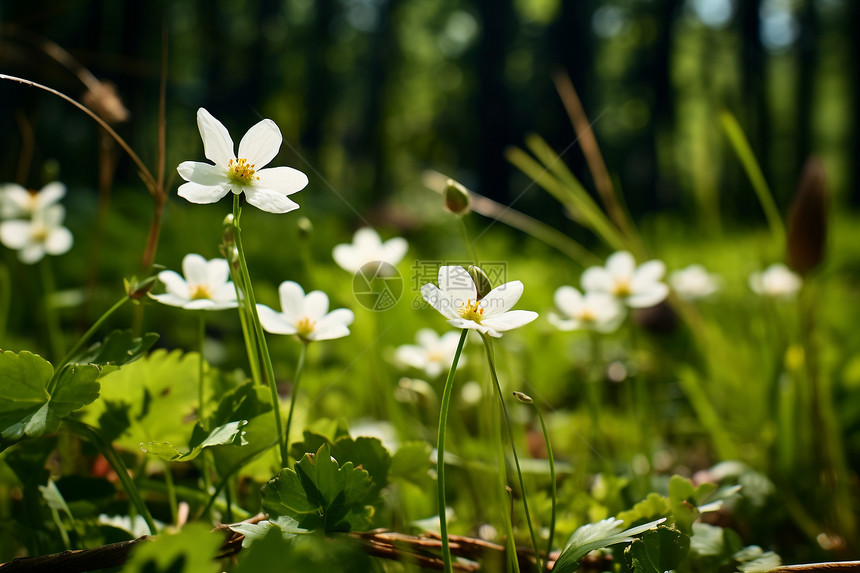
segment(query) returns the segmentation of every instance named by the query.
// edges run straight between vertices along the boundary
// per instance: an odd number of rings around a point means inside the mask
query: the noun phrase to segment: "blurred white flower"
[[[683,269],[672,272],[669,277],[669,282],[673,290],[677,293],[679,297],[685,300],[697,300],[709,297],[715,293],[720,289],[720,278],[717,274],[709,273],[702,265],[696,264],[692,264]]]
[[[264,211],[275,213],[285,213],[300,207],[286,196],[302,190],[309,183],[305,173],[289,167],[262,168],[275,158],[282,142],[282,136],[276,124],[271,119],[265,119],[250,128],[239,143],[238,158],[234,153],[234,144],[226,128],[205,109],[200,107],[197,114],[198,127],[204,146],[204,155],[215,164],[190,161],[183,162],[177,168],[179,175],[187,182],[179,187],[178,195],[193,203],[203,204],[217,202],[230,191],[236,194],[244,193],[247,202]]]
[[[0,218],[31,217],[57,203],[66,193],[66,186],[59,182],[53,182],[44,186],[41,191],[29,191],[17,184],[12,183],[0,186]]]
[[[775,298],[786,299],[793,298],[801,288],[802,282],[801,278],[781,263],[776,263],[771,265],[761,272],[754,272],[749,275],[749,285],[752,290],[758,294]]]
[[[377,232],[368,226],[355,231],[352,244],[340,244],[335,246],[332,253],[334,261],[343,269],[349,272],[355,273],[367,263],[380,262],[395,266],[402,260],[408,249],[408,242],[399,236],[382,242]]]
[[[150,297],[163,304],[193,310],[218,310],[238,307],[234,285],[229,279],[229,263],[224,259],[217,258],[207,261],[202,255],[190,253],[183,258],[182,265],[184,277],[171,270],[165,270],[158,273],[158,278],[165,286],[166,292],[162,294],[150,294]]]
[[[457,349],[460,335],[455,331],[450,331],[440,336],[433,329],[425,328],[419,330],[416,335],[417,345],[402,345],[395,350],[395,360],[405,366],[423,370],[429,378],[435,378],[450,367]],[[465,363],[465,357],[461,356],[458,366]]]
[[[351,310],[343,308],[328,312],[329,304],[328,296],[322,291],[312,291],[306,295],[298,282],[286,281],[279,286],[279,295],[282,312],[277,312],[265,305],[258,304],[257,308],[262,327],[272,334],[296,335],[305,342],[340,338],[350,334],[348,327],[354,321],[354,315]]]
[[[439,287],[429,282],[421,288],[422,298],[447,318],[450,325],[463,329],[473,329],[496,338],[501,337],[503,332],[517,328],[533,321],[539,316],[536,312],[521,310],[510,310],[522,296],[523,284],[519,281],[508,282],[493,289],[485,296],[478,299],[477,288],[470,274],[462,266],[442,266],[439,270],[438,279]]]
[[[581,285],[586,292],[594,291],[609,293],[631,308],[647,308],[657,305],[667,297],[669,290],[667,285],[661,281],[666,269],[664,263],[659,260],[652,260],[637,266],[633,255],[626,251],[617,251],[607,258],[605,267],[591,267],[585,270],[581,278]]]
[[[0,223],[0,242],[10,249],[17,250],[19,259],[26,264],[34,264],[43,258],[45,254],[54,255],[60,255],[69,251],[73,244],[73,237],[70,231],[62,225],[65,215],[65,210],[62,205],[53,204],[33,213],[32,219],[26,220],[10,220]]]
[[[354,438],[365,437],[378,439],[389,453],[394,454],[399,448],[399,442],[396,430],[392,424],[387,421],[368,418],[364,418],[353,421],[349,426],[349,434]]]
[[[557,289],[554,295],[554,301],[563,316],[553,313],[548,316],[548,320],[561,331],[585,330],[593,330],[606,333],[614,331],[620,325],[626,314],[624,307],[611,295],[605,292],[593,291],[587,292],[583,295],[576,288],[569,286],[562,286]]]

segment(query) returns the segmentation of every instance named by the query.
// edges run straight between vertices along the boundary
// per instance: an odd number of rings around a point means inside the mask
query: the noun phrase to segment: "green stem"
[[[494,364],[493,353],[491,342],[487,335],[482,333],[481,335],[485,345],[486,353],[491,375],[496,387],[510,442],[522,496],[524,511],[531,539],[536,560],[539,559],[539,551],[536,537],[530,515],[524,483],[516,449],[513,433],[510,421],[504,401],[501,387]],[[514,560],[516,560],[516,550],[514,544]]]
[[[284,467],[287,462],[286,436],[284,436],[280,410],[280,402],[271,359],[262,327],[257,311],[255,297],[246,261],[241,233],[240,219],[241,215],[241,195],[236,194],[234,198],[233,212],[235,231],[235,238],[243,284],[245,288],[246,297],[244,301],[249,312],[250,318],[254,328],[260,354],[262,358],[265,376],[270,389],[275,420],[278,437],[280,443],[281,467]]]
[[[291,427],[300,380],[303,372],[307,350],[308,342],[301,340],[302,345],[293,381],[290,403],[285,429],[284,440],[287,451],[289,447],[289,438]]]
[[[53,273],[48,258],[43,258],[40,265],[41,269],[43,286],[43,300],[46,324],[51,350],[52,356],[56,359],[64,354],[62,332],[59,317],[52,303],[52,298],[56,289]]]
[[[453,572],[448,536],[446,509],[444,456],[445,452],[446,427],[451,396],[452,394],[454,377],[459,359],[466,340],[468,330],[463,329],[461,335],[444,388],[440,408],[440,415],[437,442],[437,498],[440,523],[440,535],[442,543],[442,555],[445,573]]]
[[[239,305],[239,317],[246,349],[246,354],[248,358],[251,377],[255,384],[262,385],[263,383],[258,360],[258,355],[256,351],[256,340],[253,332],[249,326],[249,314],[246,305],[244,301],[246,289],[243,284],[241,275],[231,261],[230,266],[230,271],[236,292],[237,298]]]
[[[178,526],[178,522],[179,518],[178,513],[178,505],[175,485],[172,474],[170,462],[164,461],[165,483],[166,485],[168,501],[170,508],[172,523]]]
[[[133,480],[129,476],[127,468],[125,464],[109,442],[104,439],[96,429],[82,422],[67,419],[66,422],[77,432],[84,435],[94,444],[110,465],[119,478],[130,500],[143,517],[147,524],[151,535],[157,535],[157,527]]]
[[[551,517],[547,545],[546,558],[544,564],[544,569],[549,572],[549,557],[552,551],[552,546],[556,521],[557,503],[557,493],[554,458],[551,443],[543,415],[541,410],[537,405],[533,403],[537,412],[545,442],[549,464],[551,481]]]
[[[205,362],[204,353],[205,331],[205,311],[199,311],[198,346],[199,357],[198,380],[198,421],[204,430],[208,429],[205,416]]]
[[[0,338],[5,338],[5,332],[8,319],[8,314],[10,306],[11,296],[11,279],[7,267],[0,263]]]

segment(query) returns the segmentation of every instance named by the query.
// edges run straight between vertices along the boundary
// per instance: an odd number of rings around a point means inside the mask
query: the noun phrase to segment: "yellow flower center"
[[[246,158],[240,158],[236,160],[231,159],[228,163],[228,177],[234,182],[244,185],[250,184],[254,180],[259,180],[260,176],[255,176],[255,164],[249,164]]]
[[[458,312],[462,318],[473,321],[480,324],[484,314],[484,308],[480,308],[480,302],[478,299],[472,304],[471,299],[467,299],[467,302],[461,303]]]
[[[47,240],[48,236],[48,230],[45,226],[40,224],[35,224],[31,232],[31,237],[33,241],[39,243],[43,243]]]
[[[190,285],[189,289],[190,291],[190,296],[191,300],[212,299],[212,294],[211,290],[208,285]]]
[[[303,339],[307,339],[307,337],[311,335],[315,327],[316,321],[312,321],[306,317],[298,321],[296,325],[297,333],[298,336]]]
[[[582,322],[596,322],[596,316],[591,309],[583,309],[580,314],[579,320]]]
[[[619,279],[614,286],[613,294],[617,297],[624,297],[632,295],[632,289],[630,283],[627,279]]]

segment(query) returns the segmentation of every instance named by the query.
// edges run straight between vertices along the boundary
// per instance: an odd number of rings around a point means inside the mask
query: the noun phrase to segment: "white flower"
[[[183,162],[177,168],[178,173],[187,182],[179,187],[178,194],[192,203],[204,204],[217,202],[231,190],[235,194],[244,193],[248,203],[262,210],[273,213],[285,213],[300,207],[286,196],[302,190],[309,183],[305,173],[289,167],[279,167],[263,169],[278,153],[282,140],[281,134],[276,124],[270,119],[264,119],[249,129],[240,142],[237,157],[234,153],[234,144],[226,128],[205,109],[200,107],[197,114],[198,127],[203,141],[205,156],[215,164],[190,161]]]
[[[550,322],[560,330],[567,331],[585,329],[607,333],[615,330],[624,318],[626,313],[622,305],[611,295],[607,293],[596,291],[586,292],[584,296],[576,288],[569,286],[562,286],[557,289],[554,295],[556,305],[564,316],[551,313],[548,318]]]
[[[52,182],[43,187],[41,191],[32,192],[19,185],[12,183],[0,186],[0,217],[6,218],[25,217],[31,217],[57,203],[66,193],[66,186],[59,182]]]
[[[672,288],[680,298],[687,300],[695,300],[707,298],[717,292],[720,287],[720,280],[719,276],[708,272],[702,265],[697,264],[693,264],[683,269],[672,272],[669,277],[669,281]]]
[[[171,270],[160,271],[157,278],[165,285],[167,293],[150,295],[154,299],[163,304],[194,310],[218,310],[238,307],[234,283],[229,281],[229,263],[224,259],[217,258],[208,261],[200,255],[191,253],[183,257],[182,266],[184,277]]]
[[[758,294],[776,298],[787,299],[793,298],[802,285],[802,281],[800,277],[791,271],[783,264],[776,263],[771,265],[762,272],[753,272],[749,277],[749,285],[752,290]]]
[[[340,244],[335,246],[333,250],[333,257],[338,266],[347,271],[355,273],[367,263],[380,262],[395,266],[402,260],[408,249],[408,242],[399,236],[388,240],[383,243],[375,230],[369,227],[364,227],[355,232],[352,244]]]
[[[592,267],[585,270],[581,278],[581,285],[585,291],[595,291],[609,293],[631,308],[647,308],[657,305],[667,297],[669,290],[667,285],[661,281],[665,271],[665,264],[658,260],[651,260],[637,267],[633,255],[625,251],[620,251],[613,254],[607,259],[605,267]]]
[[[263,329],[273,334],[295,334],[304,341],[315,341],[335,339],[346,336],[350,333],[348,326],[354,321],[354,315],[351,310],[343,308],[328,312],[329,300],[325,293],[317,290],[306,294],[300,285],[292,281],[284,281],[279,287],[279,295],[282,311],[279,313],[261,303],[256,306]]]
[[[416,335],[417,345],[402,345],[396,349],[395,358],[398,362],[406,366],[422,370],[431,378],[436,378],[451,365],[459,342],[459,334],[455,331],[450,331],[441,336],[431,329],[425,328],[418,331]],[[460,366],[465,363],[465,357],[461,357],[459,362]]]
[[[43,258],[45,254],[56,255],[64,254],[71,249],[73,242],[73,237],[70,231],[62,226],[65,215],[65,211],[62,205],[52,204],[39,211],[35,212],[31,220],[10,220],[0,223],[0,241],[7,247],[18,251],[19,260],[28,264],[34,264]]]
[[[473,329],[497,338],[502,336],[502,332],[514,329],[531,322],[539,315],[534,311],[510,310],[522,296],[523,284],[519,281],[508,282],[493,289],[482,298],[478,299],[476,285],[466,269],[460,266],[442,266],[439,270],[438,278],[439,286],[429,283],[421,288],[422,298],[447,318],[450,325],[463,329]]]

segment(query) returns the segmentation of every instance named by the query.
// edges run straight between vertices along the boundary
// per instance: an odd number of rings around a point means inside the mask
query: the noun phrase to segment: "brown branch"
[[[46,573],[60,571],[67,573],[81,573],[111,567],[119,566],[125,563],[133,547],[151,538],[146,535],[133,540],[105,545],[89,549],[64,552],[35,557],[17,558],[10,562],[0,565],[0,570],[4,573]]]

